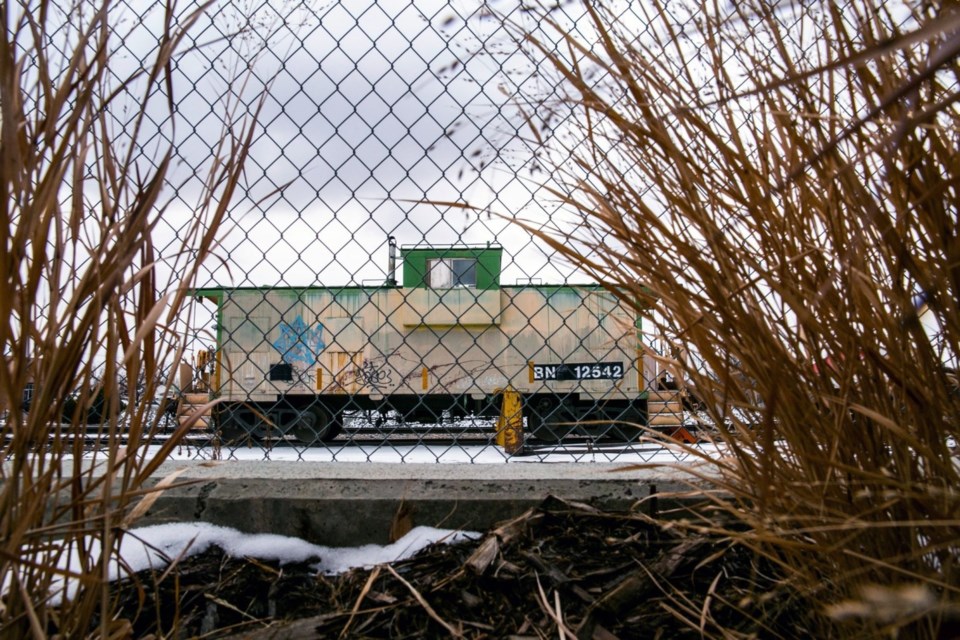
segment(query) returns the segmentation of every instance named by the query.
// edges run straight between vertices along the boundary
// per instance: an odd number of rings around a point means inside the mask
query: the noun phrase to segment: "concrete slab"
[[[482,531],[503,520],[516,516],[551,495],[611,509],[626,509],[643,502],[639,508],[650,509],[650,496],[687,491],[696,478],[679,468],[631,469],[616,463],[494,464],[463,465],[281,462],[273,461],[167,462],[156,476],[157,480],[175,473],[177,487],[166,489],[139,525],[176,521],[205,521],[246,531],[290,535],[328,546],[354,546],[367,543],[386,544],[395,515],[404,508],[410,524]]]

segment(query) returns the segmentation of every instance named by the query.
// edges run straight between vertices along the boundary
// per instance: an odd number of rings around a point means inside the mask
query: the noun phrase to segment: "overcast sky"
[[[170,206],[165,209],[154,236],[160,253],[156,269],[161,289],[180,283],[176,271],[188,260],[179,237],[195,215],[214,151],[224,139],[225,111],[237,122],[262,102],[259,124],[239,194],[234,199],[215,259],[206,262],[197,286],[329,286],[383,282],[386,276],[388,235],[402,244],[501,244],[505,249],[502,283],[588,281],[551,255],[547,247],[497,214],[545,222],[556,207],[530,174],[530,130],[517,108],[515,88],[530,73],[529,62],[489,8],[526,20],[528,14],[517,0],[427,0],[384,2],[345,0],[289,1],[219,0],[194,27],[170,68],[172,78],[153,81],[145,108],[141,106],[148,84],[143,76],[128,84],[130,77],[152,68],[165,19],[165,6],[148,0],[115,0],[109,15],[109,69],[113,77],[104,94],[124,86],[130,98],[115,100],[107,112],[108,140],[116,157],[123,157],[134,143],[135,170],[143,181],[171,145],[175,151],[173,168],[168,172]],[[79,0],[49,6],[41,46],[55,83],[77,44],[76,26],[87,27],[99,1]],[[43,95],[32,31],[20,18],[36,9],[28,2],[11,4],[7,27],[21,39],[27,105]],[[83,251],[97,250],[99,229],[92,215],[86,241],[77,250],[78,269],[83,267]],[[85,185],[85,205],[95,212],[100,206],[100,187],[93,178]],[[174,22],[182,22],[197,6],[196,0],[176,4]],[[482,212],[424,202],[465,202]],[[563,11],[580,7],[577,1],[562,0]]]
[[[478,11],[478,1],[418,0],[414,2],[272,2],[251,13],[236,3],[219,4],[192,33],[199,48],[179,58],[174,86],[177,126],[164,135],[176,139],[177,164],[170,178],[180,195],[160,229],[170,237],[192,212],[203,166],[221,135],[223,98],[236,95],[252,106],[266,92],[258,133],[245,173],[246,197],[237,201],[220,251],[223,261],[210,262],[200,284],[267,285],[345,284],[384,280],[387,235],[395,235],[400,244],[501,243],[506,249],[504,282],[533,278],[556,283],[571,274],[568,268],[551,262],[542,245],[496,216],[421,203],[425,200],[460,202],[540,220],[547,217],[552,206],[523,170],[531,155],[521,136],[530,137],[510,100],[507,76],[522,73],[526,61],[492,16]],[[144,2],[132,3],[118,60],[132,67],[149,52],[150,33],[160,25],[160,8]],[[252,26],[243,36],[223,38],[245,23]],[[508,9],[517,3],[501,2],[493,5]],[[166,106],[157,102],[158,121]]]
[[[533,29],[533,14],[516,0],[426,0],[406,1],[338,0],[239,2],[222,0],[191,30],[193,49],[178,58],[174,67],[175,127],[171,127],[166,98],[158,95],[149,110],[162,136],[142,136],[146,158],[156,157],[172,139],[178,155],[169,179],[176,198],[159,229],[159,242],[177,250],[176,233],[195,211],[198,191],[213,150],[222,138],[225,100],[239,98],[250,110],[264,97],[259,129],[246,167],[243,197],[236,198],[217,259],[208,263],[200,285],[337,285],[385,279],[387,236],[394,235],[401,244],[499,243],[506,248],[504,282],[533,277],[543,282],[584,281],[523,231],[495,216],[428,204],[423,200],[460,202],[533,220],[556,219],[554,204],[529,171],[533,157],[527,124],[518,113],[516,91],[531,73],[531,64],[489,9]],[[116,26],[111,66],[120,79],[149,62],[163,19],[163,7],[147,0],[127,0],[111,20]],[[591,38],[580,1],[563,0],[548,15],[589,43]],[[615,12],[627,10],[621,25],[640,19],[642,4],[611,0],[607,5]],[[181,3],[180,16],[195,6]],[[119,128],[127,124],[118,112]]]

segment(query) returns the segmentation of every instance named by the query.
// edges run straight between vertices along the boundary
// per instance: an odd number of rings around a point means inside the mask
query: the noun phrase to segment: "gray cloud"
[[[396,235],[402,243],[509,242],[508,255],[516,256],[515,277],[554,280],[563,270],[532,245],[529,236],[500,219],[421,203],[425,200],[462,202],[535,219],[547,215],[529,184],[518,187],[516,175],[490,169],[495,160],[502,169],[507,150],[524,161],[517,129],[525,129],[502,86],[506,75],[521,68],[508,37],[497,33],[497,21],[477,15],[475,2],[419,1],[415,3],[329,2],[312,5],[277,2],[263,8],[248,21],[257,28],[240,38],[216,40],[248,19],[223,7],[201,28],[197,42],[214,42],[179,59],[174,87],[179,121],[175,132],[179,163],[170,180],[180,191],[183,206],[189,206],[203,160],[221,139],[224,99],[238,98],[251,109],[264,94],[259,130],[245,171],[245,198],[232,210],[232,233],[223,245],[230,255],[208,274],[211,282],[224,279],[239,284],[292,284],[357,282],[378,276],[387,235]],[[249,65],[251,74],[241,82],[232,80]],[[225,265],[234,264],[227,277]]]

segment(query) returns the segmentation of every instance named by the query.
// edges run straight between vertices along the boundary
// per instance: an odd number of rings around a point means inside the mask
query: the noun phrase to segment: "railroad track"
[[[265,449],[280,448],[330,448],[376,446],[381,447],[421,445],[436,447],[475,447],[496,446],[493,422],[468,421],[438,425],[413,423],[386,423],[378,425],[361,420],[347,422],[343,431],[331,441],[322,443],[303,443],[291,436],[271,438],[249,442],[219,443],[222,448],[241,448],[254,444]],[[527,436],[523,453],[530,455],[563,454],[575,455],[590,454],[615,454],[654,451],[663,448],[654,443],[622,442],[575,434],[571,434],[558,443],[539,441]],[[81,433],[73,433],[64,429],[59,435],[63,443],[71,445],[80,440],[86,449],[97,449],[107,445],[109,438],[97,425]],[[181,441],[183,445],[204,448],[217,446],[212,431],[198,430],[187,433]],[[160,444],[173,436],[172,422],[169,427],[151,437],[151,444]],[[124,445],[130,441],[122,432],[118,441]]]

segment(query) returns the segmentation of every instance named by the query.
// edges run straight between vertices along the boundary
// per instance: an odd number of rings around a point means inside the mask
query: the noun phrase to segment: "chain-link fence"
[[[333,3],[311,6],[266,5],[253,10],[255,28],[244,34],[256,66],[247,90],[265,100],[247,168],[246,205],[237,206],[220,249],[223,261],[203,276],[195,295],[210,318],[199,330],[191,372],[183,371],[178,419],[203,413],[190,437],[224,457],[316,457],[418,461],[507,459],[519,455],[611,460],[629,454],[661,452],[647,425],[666,437],[696,438],[685,426],[685,406],[651,354],[655,346],[639,312],[554,257],[551,249],[501,215],[518,214],[535,221],[551,217],[551,201],[531,177],[535,154],[507,84],[514,74],[529,73],[530,61],[503,24],[524,14],[478,3]],[[204,121],[212,110],[212,98],[228,87],[216,71],[226,50],[210,56],[200,50],[183,68],[183,86],[175,101],[190,125],[177,150],[204,145]],[[569,2],[572,17],[584,11]],[[203,410],[211,396],[220,403]]]
[[[113,107],[106,124],[146,170],[162,165],[166,148],[173,150],[163,189],[173,195],[155,229],[158,268],[171,283],[189,267],[169,266],[193,250],[188,236],[209,163],[245,116],[257,116],[242,176],[226,205],[212,256],[203,262],[191,292],[195,304],[178,318],[177,331],[189,337],[188,349],[166,367],[175,391],[156,398],[171,430],[188,423],[187,456],[236,458],[390,459],[412,461],[513,459],[615,460],[663,452],[662,441],[695,444],[710,428],[697,408],[700,400],[670,365],[680,360],[672,337],[659,334],[649,300],[633,299],[569,264],[538,231],[566,228],[550,140],[568,140],[579,114],[565,106],[562,86],[545,87],[539,67],[553,55],[591,65],[599,35],[585,4],[571,1],[543,4],[434,1],[221,4],[198,17],[163,81],[125,80],[156,54],[157,35],[170,26],[171,14],[154,3],[123,2],[112,7],[111,69],[126,92],[148,91],[148,99],[129,111]],[[622,1],[604,9],[639,40],[663,36],[651,31],[651,13],[667,14],[680,33],[663,56],[676,58],[677,74],[688,73],[702,51],[682,30],[702,24],[705,17],[685,7]],[[829,12],[786,1],[763,16],[738,16],[734,7],[719,8],[747,39],[752,29],[779,25],[791,40],[764,44],[795,51],[799,60],[823,51],[813,27]],[[53,33],[48,44],[68,59],[70,38]],[[66,34],[85,8],[82,2],[61,16]],[[716,96],[716,77],[703,73],[703,100]],[[183,20],[189,11],[178,7],[171,21]],[[556,33],[576,38],[580,51]]]

